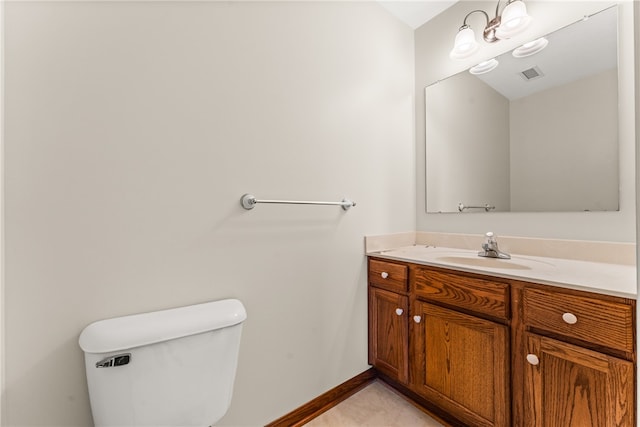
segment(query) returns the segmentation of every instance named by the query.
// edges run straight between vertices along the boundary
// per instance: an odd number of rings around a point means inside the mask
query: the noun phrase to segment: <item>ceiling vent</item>
[[[533,67],[528,69],[520,72],[519,74],[525,81],[529,81],[533,80],[538,79],[544,76],[544,74],[537,65]]]

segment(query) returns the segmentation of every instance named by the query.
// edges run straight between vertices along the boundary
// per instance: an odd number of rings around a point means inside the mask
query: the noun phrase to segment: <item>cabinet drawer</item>
[[[415,289],[416,296],[422,299],[439,302],[447,305],[490,316],[497,319],[506,319],[510,318],[509,303],[510,297],[508,284],[500,283],[478,278],[464,276],[457,274],[452,274],[430,269],[419,268],[416,272]]]
[[[597,345],[630,353],[634,351],[633,336],[633,307],[629,304],[601,300],[596,297],[572,295],[555,291],[551,292],[545,290],[526,288],[523,293],[524,308],[523,312],[525,325],[539,330],[557,334]]]
[[[368,275],[370,285],[397,292],[406,292],[408,289],[408,267],[405,265],[389,262],[370,259],[369,262],[369,270]]]

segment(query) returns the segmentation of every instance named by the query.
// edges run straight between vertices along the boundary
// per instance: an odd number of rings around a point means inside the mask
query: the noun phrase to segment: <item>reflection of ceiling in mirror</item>
[[[617,9],[612,7],[585,20],[568,26],[546,36],[549,42],[546,48],[537,54],[523,58],[515,58],[508,52],[498,57],[499,65],[494,71],[476,76],[510,100],[518,99],[549,88],[554,87],[617,67]],[[542,72],[543,77],[527,81],[519,73],[535,67]]]

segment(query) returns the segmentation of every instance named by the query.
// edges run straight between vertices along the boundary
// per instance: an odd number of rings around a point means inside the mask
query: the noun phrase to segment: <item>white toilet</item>
[[[164,427],[211,426],[224,416],[230,405],[238,357],[242,323],[246,318],[245,308],[239,300],[228,299],[191,306],[98,321],[87,326],[80,335],[79,344],[85,354],[85,362],[92,413],[96,427],[124,427],[145,426]]]

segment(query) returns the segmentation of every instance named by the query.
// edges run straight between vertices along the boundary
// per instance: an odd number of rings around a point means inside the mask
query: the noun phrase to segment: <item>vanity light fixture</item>
[[[522,58],[526,57],[531,56],[543,50],[548,44],[548,40],[543,37],[535,40],[527,43],[513,50],[512,55],[516,58]]]
[[[507,39],[523,32],[531,23],[532,19],[527,13],[525,3],[521,0],[509,0],[500,15],[499,10],[501,0],[498,0],[496,7],[496,15],[493,19],[489,19],[489,15],[484,11],[479,9],[469,12],[465,17],[454,42],[454,46],[450,54],[450,59],[464,59],[469,57],[478,51],[479,47],[478,43],[475,39],[475,35],[473,31],[466,21],[470,15],[477,12],[481,13],[485,16],[487,24],[483,32],[483,37],[486,42],[492,43],[502,39]]]
[[[469,69],[469,72],[474,75],[478,75],[482,74],[487,73],[495,69],[499,64],[497,59],[494,58],[489,60],[482,62]]]

